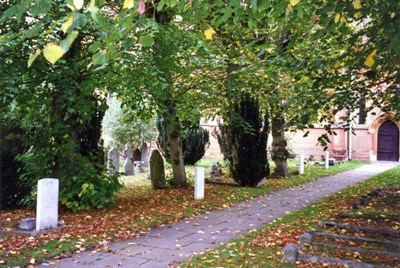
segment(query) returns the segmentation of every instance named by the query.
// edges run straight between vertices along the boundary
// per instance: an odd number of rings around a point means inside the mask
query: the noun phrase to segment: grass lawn
[[[382,198],[374,198],[365,206],[356,211],[356,215],[364,215],[372,212],[380,215],[381,219],[377,220],[370,218],[342,218],[343,212],[347,213],[354,212],[351,205],[358,200],[362,194],[366,194],[378,187],[383,187],[394,184],[398,187],[400,183],[400,167],[396,167],[383,173],[328,197],[301,210],[290,214],[244,236],[236,239],[198,256],[190,261],[179,265],[179,267],[281,267],[322,267],[322,263],[289,263],[283,260],[283,247],[289,243],[299,244],[299,236],[305,232],[314,229],[320,221],[340,222],[345,224],[367,226],[400,230],[400,220],[389,220],[387,214],[391,212],[398,214],[398,198],[396,201],[397,207],[393,205],[393,198],[384,206],[380,203]],[[331,257],[337,257],[358,262],[389,261],[388,265],[398,267],[399,259],[395,260],[373,259],[371,255],[356,252],[352,254],[338,251],[331,253]],[[323,250],[317,253],[329,254]],[[330,267],[344,267],[336,265],[330,265]]]
[[[207,211],[226,207],[234,203],[303,183],[321,177],[357,167],[366,163],[351,161],[344,164],[335,166],[326,170],[319,166],[310,165],[306,166],[304,175],[294,175],[288,179],[270,178],[262,188],[244,188],[221,185],[205,185],[205,200],[195,201],[193,197],[193,188],[183,189],[171,189],[152,191],[150,183],[146,178],[146,173],[135,176],[127,176],[120,178],[126,186],[117,196],[115,200],[117,205],[106,210],[91,210],[74,213],[61,209],[59,213],[59,219],[64,221],[67,227],[65,229],[35,237],[31,237],[12,235],[0,235],[0,266],[22,266],[39,262],[56,257],[64,257],[70,254],[104,246],[109,242],[127,239],[139,236],[143,232],[166,223],[171,223],[181,219],[189,218],[199,213]],[[6,230],[15,229],[21,219],[35,216],[35,211],[31,209],[15,209],[13,210],[0,210],[0,229]],[[193,179],[194,167],[188,166],[187,171],[189,179]],[[199,164],[208,167],[214,160],[201,162]],[[292,162],[290,169],[294,174],[296,169],[295,162]]]

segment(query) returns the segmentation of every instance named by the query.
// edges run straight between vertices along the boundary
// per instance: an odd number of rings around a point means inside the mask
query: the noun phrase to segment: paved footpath
[[[232,207],[203,214],[189,220],[185,220],[154,229],[141,237],[121,242],[112,243],[108,244],[109,252],[102,250],[84,252],[80,254],[76,254],[69,258],[63,259],[56,263],[44,263],[38,267],[133,267],[148,268],[168,267],[168,264],[189,259],[200,253],[245,234],[251,230],[262,226],[291,212],[298,210],[316,201],[382,172],[399,164],[395,162],[380,162],[319,179],[315,181],[259,197],[249,201],[236,204]]]

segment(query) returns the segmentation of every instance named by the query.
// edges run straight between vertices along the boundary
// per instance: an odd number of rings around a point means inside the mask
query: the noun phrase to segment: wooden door
[[[381,125],[378,131],[378,152],[377,159],[381,161],[399,161],[399,129],[396,124],[392,121],[388,120]]]

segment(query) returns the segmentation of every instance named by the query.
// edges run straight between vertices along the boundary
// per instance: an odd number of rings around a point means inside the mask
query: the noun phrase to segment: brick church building
[[[352,124],[352,134],[341,127],[339,118],[345,115],[344,112],[336,116],[337,125],[332,130],[337,134],[329,136],[331,143],[328,144],[328,150],[330,153],[330,157],[339,160],[350,160],[348,159],[367,161],[399,161],[399,135],[400,121],[395,121],[393,114],[383,114],[377,108],[364,116],[358,116]],[[286,136],[288,143],[288,148],[293,151],[296,155],[302,154],[308,159],[320,160],[324,153],[323,148],[317,144],[318,137],[327,132],[321,127],[317,127],[310,129],[306,129],[303,131],[287,132]],[[217,140],[210,135],[211,146],[206,152],[206,156],[211,157],[222,157]],[[203,122],[202,126],[210,130],[211,133],[219,127],[215,121]],[[307,137],[303,137],[306,131],[310,132]],[[271,135],[269,138],[269,147],[272,140]]]
[[[358,116],[352,126],[353,133],[346,131],[338,125],[333,130],[338,134],[329,136],[331,143],[328,144],[328,149],[330,153],[330,157],[340,160],[345,160],[350,159],[368,161],[399,161],[399,135],[400,121],[395,121],[393,114],[383,114],[377,109],[374,111],[376,115],[369,114],[364,117]],[[325,129],[316,127],[312,129],[306,129],[309,133],[308,137],[303,137],[305,132],[299,131],[292,133],[288,133],[287,138],[289,146],[296,154],[303,154],[309,158],[319,159],[323,156],[324,152],[321,146],[316,145],[318,137],[325,133]]]

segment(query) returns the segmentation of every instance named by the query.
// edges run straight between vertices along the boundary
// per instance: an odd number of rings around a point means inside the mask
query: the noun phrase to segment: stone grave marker
[[[218,181],[220,181],[223,174],[222,172],[222,168],[219,162],[213,162],[211,166],[210,177],[214,178]]]
[[[107,169],[110,175],[114,175],[115,173],[119,172],[119,155],[118,148],[115,146],[114,146],[109,150],[108,155]]]
[[[299,155],[299,173],[300,175],[304,174],[304,155]]]
[[[58,210],[59,188],[59,180],[52,178],[46,178],[38,181],[37,198],[36,224],[36,231],[40,231],[46,229],[56,228],[58,224]]]
[[[143,164],[143,166],[148,166],[149,164],[149,149],[146,143],[143,143],[141,147],[141,160]]]
[[[135,168],[134,172],[135,174],[139,174],[143,172],[142,163],[141,161],[134,161]]]
[[[327,151],[325,151],[324,155],[325,163],[324,161],[325,167],[325,169],[328,169],[329,167],[329,152]]]
[[[123,149],[123,155],[125,156],[124,171],[127,175],[132,175],[133,173],[133,152],[129,145],[128,144],[125,147],[124,151]]]
[[[194,194],[194,198],[195,200],[204,199],[204,176],[205,169],[202,167],[196,167],[195,170],[195,181]]]

